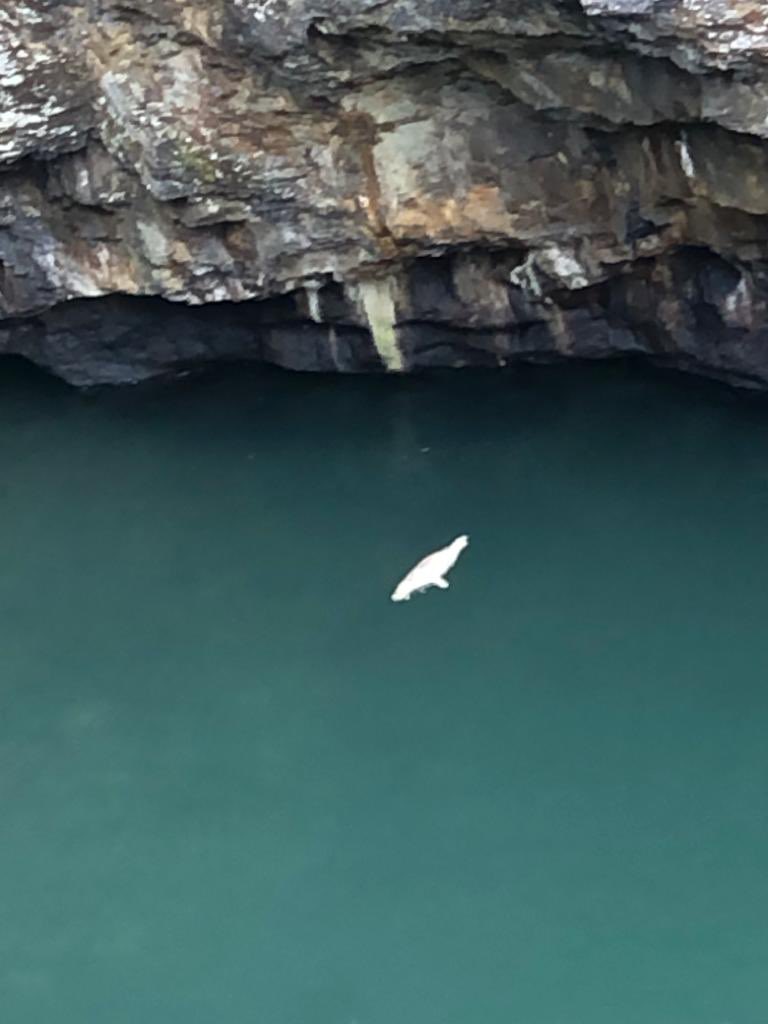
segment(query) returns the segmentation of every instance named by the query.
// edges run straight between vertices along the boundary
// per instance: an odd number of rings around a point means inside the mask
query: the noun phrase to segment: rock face
[[[400,371],[427,366],[502,365],[511,360],[638,353],[745,383],[768,384],[768,0],[7,0],[0,19],[0,351],[24,355],[74,383],[130,382],[220,357],[263,359],[296,369]]]

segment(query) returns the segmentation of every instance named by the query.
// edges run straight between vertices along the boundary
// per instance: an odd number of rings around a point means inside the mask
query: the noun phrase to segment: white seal
[[[448,545],[426,556],[412,568],[396,587],[391,596],[391,600],[397,602],[409,599],[414,592],[422,593],[432,586],[446,590],[450,585],[444,577],[457,561],[462,551],[467,547],[469,540],[468,535],[461,535]]]

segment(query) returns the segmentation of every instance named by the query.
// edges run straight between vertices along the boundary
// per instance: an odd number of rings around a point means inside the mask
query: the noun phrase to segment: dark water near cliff
[[[765,1024],[768,1003],[768,401],[630,366],[531,369],[510,377],[463,375],[401,382],[226,373],[168,390],[81,397],[34,375],[5,367],[0,382],[0,1018],[3,1024],[613,1024]],[[454,571],[452,587],[397,606],[387,601],[392,585],[417,557],[466,530],[473,542]]]

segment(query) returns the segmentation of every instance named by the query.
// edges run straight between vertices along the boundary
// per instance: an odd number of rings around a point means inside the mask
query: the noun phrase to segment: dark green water
[[[0,386],[0,1022],[10,1024],[764,1024],[768,1015],[768,401],[623,365],[400,381],[228,373],[168,390],[81,397],[26,372],[3,368]],[[473,538],[447,590],[393,606],[388,593],[414,560],[463,531]]]

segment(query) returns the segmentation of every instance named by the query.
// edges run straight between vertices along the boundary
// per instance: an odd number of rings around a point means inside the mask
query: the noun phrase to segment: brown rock
[[[768,348],[763,324],[768,297],[768,0],[412,0],[17,0],[0,11],[0,351],[23,354],[78,384],[137,380],[211,358],[260,358],[303,369],[408,369],[429,365],[497,365],[515,358],[641,352],[747,383],[768,383]]]

